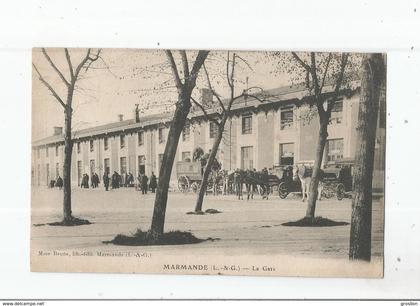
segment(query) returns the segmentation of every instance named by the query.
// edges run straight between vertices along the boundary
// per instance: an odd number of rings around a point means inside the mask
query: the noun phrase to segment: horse
[[[245,185],[247,194],[247,200],[253,199],[254,191],[257,190],[257,186],[260,186],[263,190],[263,199],[268,199],[268,190],[267,186],[268,182],[264,179],[266,175],[262,172],[257,172],[254,170],[243,170],[237,169],[234,173],[234,185],[236,189],[236,194],[238,197],[238,199],[243,199],[243,185]]]
[[[297,164],[293,169],[293,180],[297,181],[299,179],[301,184],[302,194],[302,202],[306,201],[305,200],[305,197],[309,197],[309,188],[311,180],[312,173],[312,169],[304,165],[297,166]],[[322,180],[323,172],[324,171],[320,170],[321,173],[318,185],[318,192],[317,199],[321,201],[321,196],[323,188],[323,184]]]

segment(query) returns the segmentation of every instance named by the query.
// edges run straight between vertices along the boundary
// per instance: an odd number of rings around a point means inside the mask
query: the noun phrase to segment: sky
[[[99,60],[93,63],[87,71],[83,70],[73,98],[73,130],[81,129],[117,121],[119,114],[123,114],[125,120],[134,118],[135,104],[139,104],[142,114],[157,113],[170,110],[177,98],[172,75],[164,50],[115,49],[103,49]],[[275,88],[291,83],[286,74],[280,71],[275,58],[269,56],[264,52],[242,52],[235,52],[240,56],[235,67],[235,74],[237,93],[248,87],[258,86],[267,89]],[[53,135],[53,126],[64,126],[64,115],[63,108],[39,80],[37,74],[33,70],[32,115],[32,139],[36,140]],[[226,76],[227,51],[211,51],[206,61],[206,67],[209,73],[213,88],[223,97],[227,97],[228,91]],[[33,49],[33,63],[65,102],[66,89],[62,81],[46,60],[40,49]],[[69,79],[69,70],[65,55],[64,49],[46,49],[52,60],[67,79]],[[69,49],[72,64],[75,68],[86,53],[87,49]],[[199,88],[207,87],[207,82],[202,69],[192,96],[199,98]],[[187,51],[191,70],[197,51]],[[173,51],[174,56],[182,75],[182,66],[179,61],[179,52]],[[96,52],[97,48],[91,51]]]

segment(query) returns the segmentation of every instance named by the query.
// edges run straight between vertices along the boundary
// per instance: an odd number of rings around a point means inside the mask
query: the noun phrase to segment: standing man
[[[63,181],[61,177],[60,176],[59,174],[58,177],[56,181],[56,186],[61,190],[63,186]]]
[[[106,192],[107,190],[108,192],[109,186],[109,178],[108,173],[106,170],[103,176],[103,180]]]
[[[142,194],[147,194],[148,184],[148,178],[145,173],[142,177],[141,190],[142,188]]]
[[[112,182],[111,186],[112,184],[112,189],[116,189],[117,187],[117,183],[118,179],[116,171],[115,170],[112,176]]]
[[[270,188],[268,182],[268,171],[266,167],[265,166],[262,170],[262,178],[264,189],[263,200],[264,198],[268,200],[268,197]]]
[[[149,186],[151,189],[153,194],[154,192],[155,194],[155,191],[157,187],[157,179],[153,171],[150,178],[150,182]]]

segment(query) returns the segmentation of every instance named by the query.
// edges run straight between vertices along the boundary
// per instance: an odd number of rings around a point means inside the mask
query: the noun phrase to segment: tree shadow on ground
[[[64,220],[56,222],[46,223],[42,223],[34,224],[32,225],[36,227],[48,225],[51,226],[74,226],[87,225],[94,224],[88,220],[83,219],[74,217],[73,217],[69,220]]]
[[[103,241],[103,243],[108,244],[135,246],[161,245],[175,245],[194,244],[206,241],[213,241],[220,240],[220,238],[211,238],[203,239],[195,237],[192,233],[188,232],[176,231],[172,231],[165,233],[158,239],[150,239],[148,232],[145,232],[140,229],[139,228],[134,235],[130,236],[120,234],[110,241]]]
[[[185,213],[188,215],[199,215],[212,214],[216,214],[221,213],[223,212],[216,209],[211,209],[213,208],[209,209],[208,209],[203,212],[204,211],[192,211]]]
[[[307,227],[325,227],[340,226],[344,226],[349,224],[348,222],[340,221],[335,221],[327,218],[319,217],[321,216],[313,218],[307,217],[305,217],[299,220],[284,223],[280,224],[284,226]]]

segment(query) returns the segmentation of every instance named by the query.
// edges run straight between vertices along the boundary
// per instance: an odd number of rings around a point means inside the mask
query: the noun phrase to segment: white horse
[[[301,183],[302,195],[302,202],[306,201],[305,200],[305,197],[309,198],[309,188],[311,180],[312,173],[312,169],[304,165],[298,165],[300,166],[295,165],[293,169],[293,180],[295,180],[299,179]],[[320,178],[318,186],[318,194],[317,199],[321,201],[321,196],[323,188],[323,184]]]

